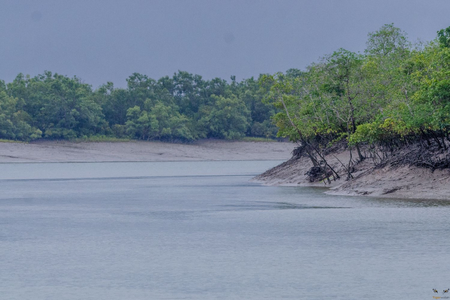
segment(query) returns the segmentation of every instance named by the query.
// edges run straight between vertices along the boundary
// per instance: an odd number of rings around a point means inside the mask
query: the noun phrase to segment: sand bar
[[[183,144],[139,141],[121,142],[83,142],[79,143],[63,141],[41,141],[29,143],[8,143],[0,142],[0,163],[59,162],[97,162],[172,161],[215,161],[238,160],[288,160],[295,145],[288,142],[254,142],[211,140],[203,140],[190,144]]]

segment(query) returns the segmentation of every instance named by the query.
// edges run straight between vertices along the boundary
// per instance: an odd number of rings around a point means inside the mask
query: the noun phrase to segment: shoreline
[[[252,181],[261,183],[266,185],[281,186],[294,186],[317,187],[326,188],[325,193],[331,195],[358,196],[364,196],[386,198],[428,200],[450,200],[450,169],[436,170],[433,172],[429,169],[411,166],[405,166],[393,167],[387,166],[383,168],[376,167],[374,163],[369,159],[364,160],[355,166],[355,172],[352,173],[354,179],[346,179],[346,173],[341,166],[339,160],[347,165],[349,156],[348,151],[344,150],[336,153],[327,155],[326,158],[330,165],[337,170],[341,178],[328,184],[321,182],[310,182],[309,177],[305,174],[312,166],[310,160],[304,157],[298,158],[292,158],[277,166],[253,178]]]
[[[288,142],[264,142],[242,141],[203,140],[188,144],[167,143],[155,141],[99,142],[42,141],[27,143],[10,143],[0,142],[0,164],[9,163],[85,163],[118,162],[159,162],[200,161],[230,161],[285,160],[290,157],[295,145]]]
[[[179,162],[204,161],[285,161],[279,165],[253,178],[252,181],[267,185],[282,186],[299,186],[323,188],[325,193],[330,195],[363,196],[388,198],[409,199],[450,200],[450,169],[430,171],[424,168],[403,166],[378,168],[368,159],[356,165],[353,179],[346,180],[345,172],[339,162],[348,163],[348,151],[342,150],[327,156],[327,160],[340,174],[341,178],[328,184],[321,182],[309,182],[309,178],[305,174],[312,166],[309,160],[304,157],[297,159],[292,157],[292,151],[296,145],[289,142],[257,142],[241,141],[201,140],[190,144],[167,143],[154,141],[102,142],[43,141],[28,143],[8,143],[0,142],[0,164],[71,163]]]
[[[235,159],[215,160],[211,160],[199,159],[197,160],[193,159],[191,160],[141,160],[137,161],[135,160],[101,161],[29,161],[7,162],[0,162],[0,165],[5,164],[89,164],[93,163],[97,164],[108,163],[128,163],[141,162],[145,163],[156,162],[206,162],[229,161],[243,161],[241,162],[247,161],[251,161],[249,162],[256,161],[279,161],[279,159]]]

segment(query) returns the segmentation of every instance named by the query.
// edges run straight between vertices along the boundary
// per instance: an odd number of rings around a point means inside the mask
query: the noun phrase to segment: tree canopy
[[[204,138],[237,139],[245,136],[266,137],[287,137],[309,147],[309,154],[315,164],[320,164],[320,151],[342,140],[356,150],[360,161],[366,157],[360,150],[360,145],[398,145],[422,139],[446,149],[445,139],[449,139],[450,119],[450,27],[438,31],[436,39],[428,43],[415,45],[408,41],[407,34],[392,24],[386,24],[377,31],[368,34],[367,47],[363,54],[339,49],[308,66],[305,70],[289,69],[285,73],[261,74],[258,79],[250,78],[238,82],[233,75],[230,82],[219,78],[205,80],[201,76],[182,71],[156,80],[135,72],[128,78],[126,88],[116,88],[110,81],[96,89],[76,77],[72,78],[47,71],[34,77],[19,74],[10,84],[0,80],[0,138],[21,140],[46,139],[67,139],[100,135],[148,140],[189,141]]]
[[[277,129],[270,119],[276,108],[261,102],[263,97],[257,80],[252,78],[237,82],[233,76],[230,83],[220,78],[205,80],[200,76],[181,71],[171,77],[166,76],[156,80],[143,74],[135,73],[128,78],[126,88],[115,88],[113,83],[108,82],[95,90],[88,84],[84,83],[77,77],[72,78],[47,71],[42,74],[32,77],[19,74],[10,84],[0,80],[0,138],[22,140],[28,141],[41,138],[54,139],[70,139],[97,135],[148,140],[179,141],[190,141],[203,138],[235,139],[248,136],[276,138]]]
[[[292,75],[291,71],[269,75],[263,75],[259,80],[261,87],[265,90],[264,101],[272,104],[279,109],[274,118],[279,129],[278,135],[300,143],[316,166],[323,162],[323,151],[339,141],[357,150],[358,161],[364,160],[365,156],[360,149],[360,145],[369,145],[375,156],[416,141],[446,151],[450,140],[450,27],[439,31],[436,39],[424,45],[414,45],[409,42],[405,33],[391,24],[386,24],[379,30],[368,35],[367,47],[364,54],[355,53],[342,48],[312,64],[303,73]],[[450,159],[441,164],[450,166]],[[325,166],[322,171],[331,172]]]

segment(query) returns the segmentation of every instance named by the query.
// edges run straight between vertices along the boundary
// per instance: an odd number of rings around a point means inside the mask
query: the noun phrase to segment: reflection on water
[[[346,207],[320,206],[315,206],[299,204],[284,202],[265,202],[255,201],[252,203],[251,201],[247,201],[246,204],[228,205],[221,205],[225,210],[235,211],[246,210],[274,210],[281,209],[279,210],[288,209],[286,210],[295,209],[335,209],[344,208]]]
[[[167,163],[50,164],[1,165],[0,196],[0,299],[320,299],[324,298],[343,299],[432,299],[431,288],[447,288],[450,272],[445,267],[450,247],[449,203],[442,201],[426,201],[333,196],[323,194],[324,189],[292,187],[269,187],[249,182],[251,175],[261,172],[277,162],[191,162],[187,163]]]
[[[412,207],[443,207],[450,206],[450,201],[446,200],[423,199],[405,199],[385,198],[369,198],[366,202],[374,202],[378,205],[388,206],[401,207],[407,206]]]

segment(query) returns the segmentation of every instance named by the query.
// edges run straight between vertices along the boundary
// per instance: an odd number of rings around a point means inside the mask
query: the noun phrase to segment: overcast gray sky
[[[232,74],[239,80],[264,73],[273,73],[291,68],[304,68],[311,63],[341,47],[353,51],[364,51],[367,33],[379,29],[383,24],[391,23],[407,32],[411,40],[421,39],[427,41],[435,38],[437,30],[450,26],[450,0],[379,0],[375,1],[355,0],[221,0],[166,0],[162,1],[150,0],[67,1],[61,0],[0,0],[0,78],[10,83],[19,72],[34,76],[46,70],[70,76],[76,75],[95,88],[110,80],[117,86],[123,87],[126,83],[125,79],[134,72],[142,73],[156,79],[180,70],[201,75],[205,78],[220,77],[228,80]]]

